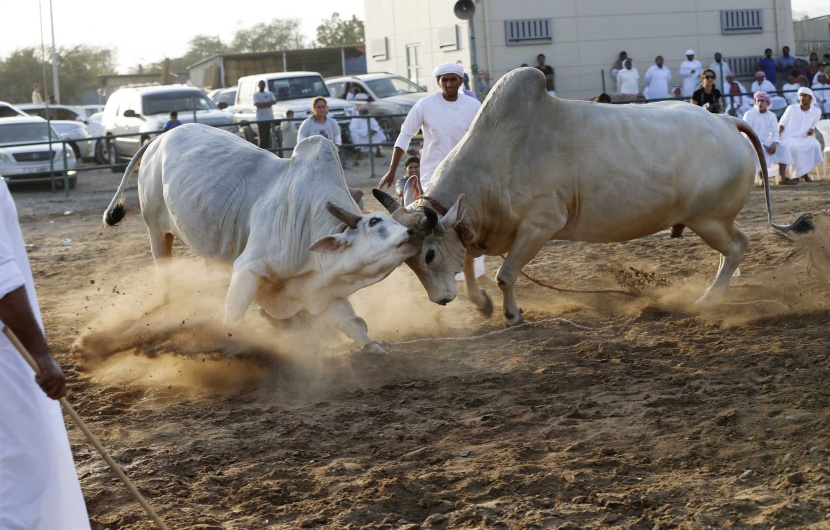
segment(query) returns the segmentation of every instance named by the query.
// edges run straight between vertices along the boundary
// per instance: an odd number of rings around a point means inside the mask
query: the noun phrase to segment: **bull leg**
[[[474,268],[474,258],[468,253],[465,258],[464,270],[463,271],[468,298],[475,304],[478,309],[485,317],[489,318],[493,312],[493,305],[491,299],[483,289],[479,287],[476,278]]]
[[[294,316],[303,309],[303,304],[298,300],[279,295],[281,290],[277,291],[273,287],[263,285],[256,295],[255,300],[266,313],[273,318],[278,320],[282,320],[290,318]]]
[[[241,256],[234,264],[231,280],[226,298],[225,311],[225,317],[224,321],[226,325],[235,323],[242,319],[251,303],[254,299],[260,287],[261,276],[241,261]]]
[[[162,304],[167,305],[170,300],[170,291],[172,284],[172,272],[170,268],[172,257],[172,251],[174,238],[173,234],[169,233],[156,232],[149,230],[151,249],[158,275],[158,280],[162,293],[163,299]]]
[[[701,225],[691,227],[708,245],[720,253],[718,273],[714,282],[695,304],[702,305],[713,305],[718,302],[725,292],[731,278],[741,261],[748,245],[748,236],[740,230],[735,222],[710,221]]]
[[[348,299],[344,298],[335,298],[321,313],[322,317],[334,327],[365,348],[372,353],[386,353],[379,345],[368,336],[368,328],[365,321],[356,315],[352,306]]]
[[[515,299],[514,288],[515,282],[523,267],[532,260],[546,242],[567,223],[565,218],[550,223],[546,226],[542,225],[546,219],[544,215],[528,215],[527,219],[535,219],[532,224],[526,224],[519,227],[512,247],[497,273],[496,278],[498,284],[503,293],[503,313],[507,326],[519,325],[523,320],[521,311]]]

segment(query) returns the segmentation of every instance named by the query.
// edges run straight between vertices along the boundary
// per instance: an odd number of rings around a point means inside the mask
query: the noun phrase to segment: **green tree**
[[[316,44],[320,47],[338,47],[364,44],[365,39],[364,26],[363,22],[353,15],[350,20],[342,20],[339,13],[335,12],[328,21],[324,19],[322,24],[317,29],[317,33]]]
[[[248,29],[241,29],[237,31],[226,52],[233,53],[269,52],[282,50],[299,49],[304,48],[304,39],[300,31],[300,19],[273,19],[268,23],[259,23]]]
[[[189,42],[189,47],[186,55],[182,58],[186,67],[213,56],[224,54],[227,49],[227,45],[223,43],[218,36],[195,35]],[[171,60],[171,67],[172,69],[174,60]]]

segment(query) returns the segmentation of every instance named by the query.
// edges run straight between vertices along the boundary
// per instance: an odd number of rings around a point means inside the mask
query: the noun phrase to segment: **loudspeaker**
[[[474,4],[472,0],[458,0],[454,7],[454,12],[456,16],[460,19],[464,20],[468,20],[473,17],[475,12],[475,8]]]

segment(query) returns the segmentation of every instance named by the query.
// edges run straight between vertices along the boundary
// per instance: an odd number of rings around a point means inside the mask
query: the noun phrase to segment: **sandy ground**
[[[673,240],[665,233],[622,244],[549,243],[524,271],[540,281],[572,289],[637,289],[641,295],[557,293],[520,278],[517,293],[527,324],[505,330],[499,312],[485,320],[463,296],[444,308],[430,303],[413,274],[406,267],[352,297],[356,308],[390,355],[366,355],[336,331],[307,319],[273,327],[252,307],[242,327],[229,330],[220,325],[228,272],[209,268],[177,243],[178,280],[166,306],[155,282],[151,255],[133,184],[127,196],[132,209],[120,229],[99,234],[100,218],[121,176],[100,170],[82,174],[70,200],[41,189],[13,189],[32,262],[49,341],[70,379],[69,400],[172,529],[540,528],[583,529],[830,528],[828,297],[802,262],[786,262],[790,247],[767,226],[762,190],[756,187],[739,220],[752,242],[723,305],[706,311],[692,305],[715,275],[718,256],[691,232]],[[76,427],[68,430],[94,529],[150,529],[155,527]],[[827,209],[830,181],[772,188],[776,220],[790,222],[800,213]],[[365,164],[346,173],[350,184],[368,190],[376,183]],[[487,258],[488,274],[493,277],[501,259]],[[502,297],[492,283],[486,286],[498,308]],[[367,209],[381,209],[369,194]]]

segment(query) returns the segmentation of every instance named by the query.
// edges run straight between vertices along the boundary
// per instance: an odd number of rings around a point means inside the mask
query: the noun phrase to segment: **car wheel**
[[[95,147],[95,152],[94,159],[97,164],[102,165],[106,165],[108,162],[107,143],[103,140],[97,140]]]
[[[80,149],[76,143],[70,141],[69,145],[72,149],[75,155],[76,159],[80,161],[81,159],[81,154]]]
[[[387,142],[395,142],[399,133],[399,131],[395,125],[393,120],[387,117],[383,117],[378,119],[378,123],[381,128],[385,134]]]
[[[116,148],[114,141],[109,141],[107,148],[107,156],[108,158],[107,163],[111,166],[110,169],[113,173],[119,173],[122,171],[118,166],[118,162],[119,164]]]
[[[71,189],[75,189],[77,184],[77,175],[74,175],[69,178],[69,188]]]

